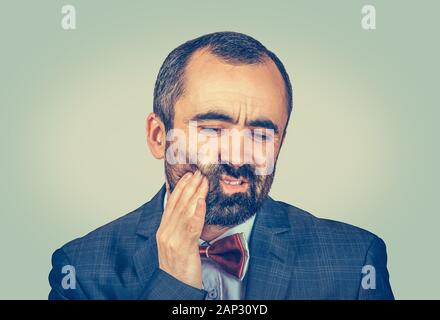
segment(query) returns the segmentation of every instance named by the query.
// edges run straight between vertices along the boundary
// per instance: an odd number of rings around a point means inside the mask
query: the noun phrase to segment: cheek
[[[197,156],[197,163],[202,165],[215,164],[219,163],[219,159],[220,159],[219,155],[221,154],[220,144],[220,140],[216,137],[207,137],[203,135],[199,135],[199,138],[197,142],[197,147],[189,151],[192,156]]]
[[[241,149],[235,150],[230,150],[229,140],[218,137],[209,136],[199,133],[195,138],[186,140],[186,146],[179,146],[185,149],[189,163],[201,165],[218,164],[223,160],[229,162],[233,156],[234,152],[240,152]],[[270,142],[263,142],[253,141],[250,139],[245,139],[244,156],[244,162],[252,165],[258,170],[257,174],[262,175],[267,175],[272,173],[274,168],[279,149],[279,145],[278,141]]]
[[[256,170],[256,175],[269,175],[273,173],[275,166],[278,149],[277,145],[273,143],[255,143],[253,151],[253,159]]]

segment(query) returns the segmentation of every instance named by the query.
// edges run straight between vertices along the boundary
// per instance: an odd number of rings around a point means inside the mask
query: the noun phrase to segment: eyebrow
[[[237,123],[231,116],[221,112],[215,111],[209,111],[204,113],[198,114],[192,117],[190,121],[207,121],[212,120],[225,122],[230,123]],[[256,119],[246,122],[247,126],[255,127],[259,127],[274,130],[274,133],[277,134],[279,133],[279,129],[277,125],[272,121],[268,119],[263,118],[259,119]]]
[[[191,121],[201,121],[214,120],[226,122],[230,123],[234,123],[235,122],[232,117],[226,114],[220,112],[214,111],[209,111],[209,112],[198,114],[191,118]]]
[[[278,126],[272,121],[267,119],[255,119],[257,120],[252,120],[248,122],[247,123],[248,126],[257,127],[259,127],[273,130],[275,134],[278,134],[279,132]]]

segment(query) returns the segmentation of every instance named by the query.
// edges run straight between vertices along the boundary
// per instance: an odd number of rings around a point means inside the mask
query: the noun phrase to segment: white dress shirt
[[[245,293],[245,284],[237,278],[224,271],[221,267],[211,260],[206,258],[202,258],[202,281],[203,289],[207,291],[206,300],[240,300],[244,299]],[[255,218],[255,214],[253,216],[241,224],[235,226],[227,230],[221,235],[209,242],[210,245],[223,238],[236,233],[243,233],[247,242],[248,248],[250,247],[249,242]],[[206,245],[208,243],[201,239],[199,239],[199,245]],[[164,207],[165,209],[167,195],[164,196]],[[249,260],[251,254],[249,251]]]

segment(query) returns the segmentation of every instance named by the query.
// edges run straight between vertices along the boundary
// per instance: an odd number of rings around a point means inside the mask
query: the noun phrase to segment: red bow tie
[[[208,246],[199,246],[199,251],[201,257],[210,259],[222,267],[223,270],[236,277],[241,281],[244,277],[247,267],[249,256],[246,240],[243,233],[237,233],[219,240]]]

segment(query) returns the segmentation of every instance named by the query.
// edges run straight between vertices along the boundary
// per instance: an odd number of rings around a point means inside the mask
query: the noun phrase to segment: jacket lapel
[[[146,283],[154,271],[158,266],[158,259],[156,239],[155,234],[160,224],[163,211],[163,200],[166,193],[165,184],[156,195],[147,203],[141,208],[142,212],[138,224],[136,234],[139,236],[137,240],[136,249],[133,258],[133,264],[140,281],[141,286]]]
[[[270,300],[285,299],[288,290],[293,262],[293,253],[290,248],[292,239],[289,234],[290,228],[288,216],[279,204],[269,197],[264,203],[261,209],[257,212],[250,241],[250,256],[249,267],[245,280],[246,286],[245,299],[250,300],[266,299]],[[158,265],[157,248],[155,234],[160,224],[163,211],[163,200],[166,193],[165,184],[151,201],[139,209],[142,210],[137,229],[137,249],[133,257],[133,264],[140,281],[141,286],[147,282]]]
[[[283,209],[279,204],[269,197],[257,213],[250,243],[250,260],[246,283],[245,300],[258,300],[260,299],[273,300],[285,299],[289,286],[291,274],[291,268],[293,260],[293,253],[291,249],[290,225],[287,213]]]

